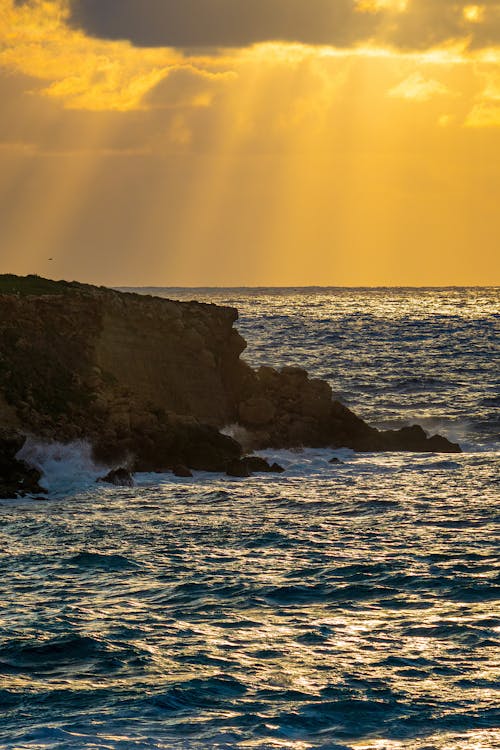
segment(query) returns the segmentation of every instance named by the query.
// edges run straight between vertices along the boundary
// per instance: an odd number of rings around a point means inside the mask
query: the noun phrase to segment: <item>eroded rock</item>
[[[82,439],[92,442],[95,457],[107,465],[130,465],[134,471],[168,471],[181,464],[192,470],[225,471],[231,462],[241,460],[242,448],[236,441],[219,432],[225,425],[240,424],[248,433],[248,449],[312,447],[352,448],[357,451],[408,451],[459,452],[459,446],[439,436],[428,437],[419,426],[379,432],[337,401],[333,401],[330,384],[310,377],[299,367],[253,369],[239,357],[247,345],[234,326],[238,313],[233,308],[190,302],[178,302],[73,283],[51,281],[34,277],[9,277],[2,288],[10,291],[0,295],[0,412],[22,431],[44,439],[65,442]],[[36,484],[36,476],[25,474],[24,485]],[[23,490],[20,474],[16,484]]]
[[[226,471],[227,476],[237,478],[248,478],[251,476],[251,472],[247,459],[236,459],[229,462],[227,466]]]
[[[175,476],[181,478],[193,478],[193,473],[189,468],[183,464],[178,464],[174,466],[172,471]]]
[[[124,467],[120,467],[110,471],[110,472],[96,481],[116,486],[129,487],[133,487],[135,484],[133,475],[130,470]]]
[[[25,436],[15,432],[13,433],[0,431],[0,499],[12,499],[29,495],[39,495],[47,492],[40,486],[41,474],[36,468],[31,467],[25,462],[16,458],[17,455],[22,448],[26,440]]]

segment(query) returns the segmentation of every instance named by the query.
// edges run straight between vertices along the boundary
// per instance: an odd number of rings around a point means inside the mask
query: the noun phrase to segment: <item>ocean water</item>
[[[82,748],[137,750],[160,748],[228,748],[310,750],[492,750],[500,748],[500,688],[499,429],[499,290],[491,289],[391,290],[169,289],[155,292],[178,299],[200,299],[239,307],[239,328],[250,346],[244,356],[253,364],[300,365],[331,382],[337,396],[376,425],[390,427],[416,422],[462,442],[463,455],[355,454],[347,450],[268,453],[286,467],[286,473],[242,480],[200,473],[191,481],[164,475],[140,475],[135,488],[109,488],[94,484],[102,468],[93,465],[88,446],[27,445],[24,453],[44,469],[50,500],[2,502],[0,510],[0,747],[20,750]],[[328,463],[335,454],[343,463]]]

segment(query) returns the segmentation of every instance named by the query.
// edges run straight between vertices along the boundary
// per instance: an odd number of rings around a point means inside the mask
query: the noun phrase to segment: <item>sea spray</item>
[[[221,433],[236,440],[242,447],[244,452],[251,452],[252,440],[252,436],[244,426],[237,424],[229,424],[220,430]]]
[[[95,462],[92,457],[92,450],[90,444],[85,441],[77,441],[66,444],[55,442],[42,442],[29,437],[19,454],[18,458],[37,468],[43,474],[41,484],[48,492],[50,497],[64,497],[88,490],[94,486],[97,479],[107,471],[106,467]]]

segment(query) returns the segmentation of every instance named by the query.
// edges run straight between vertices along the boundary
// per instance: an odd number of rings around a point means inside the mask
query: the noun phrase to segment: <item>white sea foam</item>
[[[90,443],[83,441],[77,441],[67,444],[63,444],[56,442],[41,442],[29,437],[17,457],[42,472],[41,484],[48,492],[50,497],[64,497],[88,490],[95,485],[96,480],[106,472],[106,468],[93,460]]]
[[[251,447],[252,442],[252,438],[250,434],[246,428],[241,425],[237,424],[230,424],[221,429],[221,433],[232,438],[238,442],[239,442],[245,452],[249,451]]]
[[[481,446],[471,439],[472,428],[469,420],[464,419],[460,420],[456,419],[451,420],[434,416],[415,416],[413,423],[418,424],[431,436],[437,434],[444,436],[451,441],[460,445],[463,451],[468,452],[474,452],[491,449],[491,445],[487,445]]]

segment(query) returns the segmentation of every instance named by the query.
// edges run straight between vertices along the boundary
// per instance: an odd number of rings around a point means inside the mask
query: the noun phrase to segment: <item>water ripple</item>
[[[169,750],[245,749],[268,750],[489,750],[500,746],[498,687],[500,683],[499,632],[500,563],[498,549],[497,369],[494,365],[497,292],[485,290],[414,291],[304,290],[296,291],[205,292],[210,301],[236,301],[243,312],[240,325],[248,340],[254,363],[298,363],[331,380],[336,392],[369,417],[379,416],[386,426],[398,426],[417,415],[427,427],[466,437],[467,452],[452,459],[428,455],[355,455],[349,451],[336,452],[343,464],[331,465],[332,451],[268,452],[287,472],[240,481],[199,473],[189,486],[170,476],[144,475],[132,492],[83,482],[74,493],[45,503],[4,503],[0,508],[0,746],[9,750]],[[79,482],[84,461],[75,462]]]

